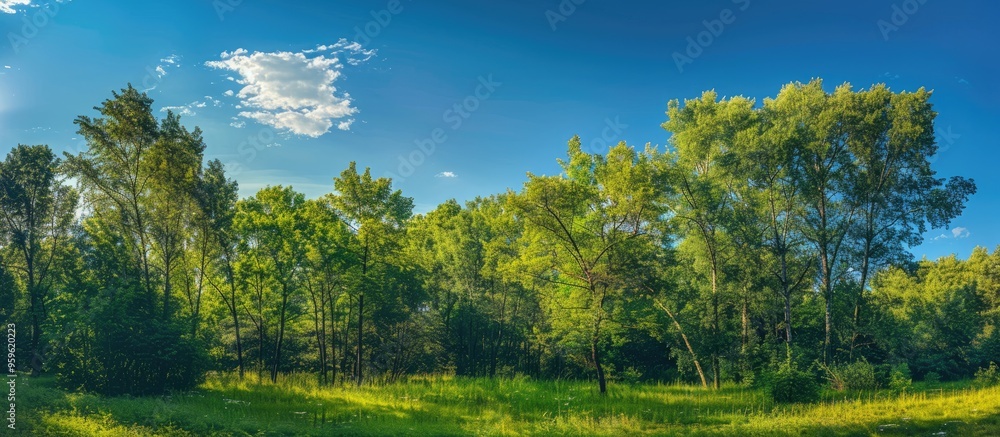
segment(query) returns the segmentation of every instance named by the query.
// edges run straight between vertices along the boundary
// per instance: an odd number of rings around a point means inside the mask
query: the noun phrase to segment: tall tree
[[[627,251],[626,246],[633,240],[649,237],[656,231],[652,225],[662,213],[661,193],[657,191],[655,167],[652,163],[653,149],[640,154],[623,142],[611,149],[606,157],[582,152],[579,137],[575,137],[569,141],[568,159],[560,162],[564,174],[551,177],[530,175],[521,193],[509,195],[511,207],[525,220],[525,233],[530,245],[527,252],[529,271],[539,280],[550,285],[551,293],[546,300],[549,306],[559,312],[560,322],[569,335],[582,338],[590,352],[590,362],[596,370],[600,393],[605,394],[607,390],[603,346],[606,334],[604,326],[609,317],[612,304],[623,296],[622,276],[626,274],[616,256]]]
[[[0,164],[0,229],[5,229],[9,239],[11,252],[8,266],[21,273],[29,304],[30,334],[28,347],[32,374],[37,375],[41,372],[44,361],[43,344],[43,331],[47,313],[46,306],[54,280],[59,276],[54,267],[61,252],[65,252],[74,218],[78,197],[75,191],[62,183],[58,175],[59,160],[47,146],[28,146],[20,145],[9,153],[5,161]]]
[[[848,233],[857,221],[858,206],[848,198],[850,179],[855,163],[850,153],[849,141],[856,126],[858,114],[852,109],[853,93],[849,85],[840,86],[831,95],[824,91],[820,79],[806,84],[797,83],[784,87],[775,100],[787,108],[788,123],[796,127],[795,132],[798,147],[796,155],[795,177],[802,190],[806,208],[801,232],[810,243],[818,261],[819,288],[825,301],[823,356],[824,364],[832,359],[833,308],[836,285],[848,275],[847,258]]]
[[[178,323],[173,304],[175,278],[184,276],[178,272],[194,212],[193,191],[200,170],[204,144],[199,130],[189,131],[180,124],[179,117],[169,112],[164,120],[158,121],[152,113],[152,99],[130,85],[95,108],[101,115],[100,119],[81,115],[76,120],[80,134],[87,141],[88,149],[75,156],[66,154],[66,167],[70,176],[78,177],[92,219],[100,223],[91,227],[118,239],[139,277],[138,283],[128,282],[127,289],[148,305],[158,302],[155,320],[143,319],[152,337],[161,342],[163,353],[143,358],[151,361],[138,364],[136,377],[145,378],[144,372],[158,372],[155,386],[141,389],[157,391],[169,388],[174,375],[170,375],[172,368],[198,365],[194,362],[182,363],[179,357],[199,354],[189,349],[197,346]],[[190,384],[190,380],[178,383]]]
[[[363,346],[365,306],[364,301],[367,292],[383,292],[381,284],[375,284],[371,276],[372,269],[376,264],[388,262],[393,253],[397,251],[400,245],[406,222],[412,215],[413,201],[398,190],[393,191],[390,178],[373,179],[367,167],[363,173],[358,174],[355,162],[351,162],[349,166],[334,182],[335,194],[331,195],[330,200],[340,216],[348,225],[354,235],[360,278],[358,288],[355,292],[357,301],[357,337],[354,376],[358,386],[363,382]]]
[[[753,110],[753,102],[742,97],[719,101],[715,92],[707,92],[699,99],[687,100],[682,107],[678,101],[672,101],[668,106],[668,120],[662,126],[672,133],[671,142],[677,152],[670,174],[670,183],[678,191],[672,209],[674,219],[678,221],[688,238],[687,243],[704,261],[707,270],[710,305],[711,354],[714,387],[719,388],[721,381],[721,354],[725,348],[723,311],[724,298],[723,271],[734,254],[729,229],[735,225],[734,204],[737,200],[734,185],[741,183],[733,180],[743,177],[732,172],[738,161],[737,151],[742,143],[750,140],[756,129],[756,115]]]
[[[962,177],[953,177],[946,181],[935,177],[929,160],[937,151],[933,125],[936,116],[930,105],[931,93],[923,89],[910,93],[893,93],[884,85],[877,85],[871,89],[855,92],[853,106],[858,115],[848,146],[856,164],[851,169],[848,197],[858,208],[858,224],[851,229],[852,253],[858,277],[858,294],[854,297],[852,332],[849,340],[849,353],[852,358],[859,339],[859,324],[870,272],[890,265],[908,261],[911,256],[906,249],[920,244],[928,223],[935,228],[946,226],[961,213],[969,196],[976,192],[975,183]]]
[[[305,201],[302,214],[303,220],[307,227],[304,235],[307,253],[303,263],[307,269],[304,276],[305,287],[309,293],[320,366],[321,381],[325,384],[336,379],[336,325],[337,317],[336,304],[342,291],[346,286],[346,277],[349,266],[354,262],[348,249],[350,236],[346,226],[338,217],[327,199]],[[333,371],[332,377],[329,370]]]
[[[208,163],[199,182],[197,199],[201,210],[200,227],[206,254],[214,254],[208,258],[208,265],[202,264],[206,270],[211,269],[221,273],[222,285],[216,282],[213,275],[203,272],[201,274],[222,300],[229,314],[234,328],[235,344],[239,377],[244,378],[245,370],[239,313],[239,297],[235,267],[239,253],[237,249],[238,239],[233,227],[238,197],[238,186],[236,182],[226,178],[223,165],[219,160],[213,160]]]
[[[277,186],[264,188],[254,196],[243,202],[236,218],[238,225],[248,239],[243,247],[255,252],[259,270],[268,280],[268,284],[276,290],[277,331],[274,338],[270,370],[270,380],[276,382],[281,363],[286,330],[290,320],[296,315],[293,309],[295,298],[301,290],[303,262],[306,254],[306,245],[304,239],[306,228],[302,213],[305,201],[304,196],[288,187]]]
[[[803,189],[796,178],[795,165],[799,150],[802,145],[797,131],[802,128],[796,115],[795,101],[791,99],[766,99],[761,110],[761,125],[757,140],[748,142],[742,152],[741,167],[747,173],[747,198],[756,198],[755,218],[764,229],[761,244],[768,256],[764,264],[775,283],[774,289],[783,302],[783,326],[785,333],[786,356],[791,360],[793,342],[792,305],[794,294],[812,283],[815,273],[815,266],[807,246],[807,242],[801,231],[805,214]]]

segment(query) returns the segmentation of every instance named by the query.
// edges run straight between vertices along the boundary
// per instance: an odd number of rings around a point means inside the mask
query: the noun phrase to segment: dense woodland
[[[0,318],[18,324],[18,363],[34,374],[54,374],[64,388],[108,394],[154,394],[194,387],[210,370],[279,381],[291,372],[309,372],[327,385],[378,384],[429,372],[470,376],[590,379],[603,393],[609,383],[680,380],[715,388],[725,382],[749,383],[783,367],[830,370],[863,361],[877,368],[906,366],[915,378],[966,378],[1000,356],[1000,253],[977,249],[967,260],[915,261],[909,251],[928,229],[946,226],[961,213],[976,184],[962,177],[938,178],[930,164],[937,149],[930,91],[896,93],[881,85],[857,91],[846,84],[828,92],[818,80],[788,85],[763,102],[706,92],[698,99],[670,102],[663,127],[671,139],[664,149],[621,144],[592,154],[572,138],[558,176],[529,175],[522,188],[461,203],[450,201],[425,214],[413,214],[413,199],[353,163],[330,182],[330,194],[311,200],[288,186],[272,186],[242,200],[220,161],[205,161],[202,132],[185,128],[176,114],[155,118],[150,97],[129,86],[75,121],[88,150],[59,157],[47,146],[17,146],[0,165]]]

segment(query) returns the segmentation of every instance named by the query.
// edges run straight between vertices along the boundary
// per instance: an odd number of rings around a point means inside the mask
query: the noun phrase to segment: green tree
[[[28,346],[32,375],[38,375],[42,370],[44,362],[44,327],[47,317],[47,306],[51,291],[59,275],[55,268],[58,264],[58,259],[66,251],[78,200],[78,194],[59,179],[58,170],[60,161],[47,146],[25,146],[21,145],[10,152],[4,162],[0,163],[0,229],[5,229],[8,236],[10,253],[7,258],[7,269],[18,272],[26,289],[30,326],[30,334]]]
[[[393,254],[398,251],[405,231],[406,222],[412,216],[413,200],[402,195],[401,191],[392,189],[391,180],[387,178],[373,179],[367,167],[363,173],[358,174],[355,162],[351,162],[349,166],[334,182],[335,194],[330,195],[330,200],[336,211],[349,227],[354,236],[354,250],[357,255],[360,281],[355,292],[357,303],[357,339],[355,357],[354,378],[359,386],[363,380],[363,340],[364,332],[365,296],[369,291],[381,294],[387,291],[384,284],[375,283],[372,276],[373,268],[379,264],[389,263]]]
[[[347,226],[339,219],[328,200],[324,198],[319,200],[307,200],[303,208],[302,219],[307,227],[304,235],[307,251],[304,263],[307,270],[304,277],[305,288],[309,293],[320,368],[321,380],[324,384],[337,380],[336,349],[338,310],[337,303],[347,285],[349,268],[355,261],[348,250],[351,235],[348,231]]]
[[[198,223],[198,232],[202,246],[201,272],[198,274],[217,292],[225,307],[233,324],[238,371],[241,380],[245,373],[240,320],[240,295],[238,291],[235,267],[240,254],[238,250],[238,237],[234,228],[234,219],[238,197],[238,186],[236,182],[226,177],[222,163],[216,159],[209,162],[200,179],[196,198],[200,207],[201,214]],[[219,273],[214,276],[211,271]],[[222,278],[215,279],[216,275]]]
[[[922,260],[912,274],[900,268],[891,268],[875,276],[872,286],[872,298],[878,319],[875,338],[895,359],[907,362],[918,378],[930,372],[952,379],[971,376],[977,367],[975,341],[986,328],[988,322],[983,316],[984,304],[977,290],[976,281],[967,262],[951,256],[932,261]]]
[[[101,118],[81,116],[75,121],[89,148],[78,156],[66,155],[66,167],[70,176],[77,177],[94,223],[87,229],[103,234],[97,253],[126,254],[139,280],[117,283],[116,289],[128,296],[116,300],[115,305],[142,304],[144,308],[157,301],[158,310],[153,314],[137,313],[146,317],[137,321],[136,331],[146,330],[143,339],[153,339],[164,353],[136,355],[142,359],[128,372],[121,372],[119,377],[131,380],[117,386],[115,390],[138,390],[155,392],[195,382],[201,373],[203,350],[194,339],[189,337],[175,313],[173,286],[181,274],[184,246],[190,235],[191,220],[196,210],[193,195],[199,173],[204,146],[198,129],[189,131],[181,125],[178,117],[170,112],[161,122],[152,113],[152,99],[130,86],[96,108]],[[117,320],[94,318],[90,323],[101,324],[111,332],[127,328]],[[173,378],[178,368],[190,373],[189,378]],[[112,278],[97,277],[98,285]],[[128,311],[128,307],[120,307],[115,311]],[[150,380],[146,372],[158,375]]]
[[[521,193],[509,195],[510,205],[525,222],[525,236],[529,245],[525,252],[527,271],[549,286],[549,294],[542,301],[560,315],[552,322],[572,340],[589,348],[589,360],[596,370],[600,393],[606,393],[607,385],[603,360],[605,336],[604,326],[616,301],[624,298],[623,278],[626,274],[617,256],[629,252],[627,246],[634,240],[650,237],[656,233],[655,221],[662,215],[662,194],[657,189],[657,169],[652,163],[656,152],[652,148],[640,153],[623,143],[611,149],[606,156],[587,154],[581,150],[579,136],[569,141],[568,160],[560,161],[564,174],[550,177],[530,175]]]
[[[302,270],[307,249],[304,239],[306,227],[302,214],[305,202],[304,196],[289,187],[265,187],[254,196],[240,203],[235,221],[245,240],[242,246],[244,250],[252,252],[257,274],[263,276],[266,283],[257,285],[273,288],[277,302],[270,302],[258,297],[258,307],[276,303],[277,328],[273,343],[270,371],[270,381],[276,382],[281,363],[286,331],[289,321],[297,315],[295,302],[303,283]],[[262,326],[266,321],[260,320]]]
[[[877,85],[871,89],[855,92],[853,105],[852,130],[847,142],[855,163],[851,168],[848,196],[858,209],[857,224],[851,229],[852,251],[858,274],[858,293],[854,298],[849,353],[852,358],[859,339],[860,318],[870,273],[883,267],[908,261],[911,256],[906,249],[920,244],[928,223],[935,228],[948,226],[951,220],[960,215],[968,198],[976,192],[975,183],[962,177],[953,177],[946,181],[935,177],[930,160],[937,150],[933,124],[936,114],[930,104],[931,93],[921,88],[913,93],[892,93],[885,85]]]
[[[846,259],[849,232],[856,222],[858,205],[847,198],[850,187],[850,179],[855,165],[849,146],[859,114],[852,109],[853,93],[849,85],[840,86],[831,95],[824,91],[820,79],[806,84],[797,83],[785,86],[774,101],[787,109],[788,123],[797,127],[795,131],[797,145],[795,177],[804,194],[803,199],[806,209],[801,232],[810,243],[818,260],[819,286],[825,301],[823,360],[827,364],[832,358],[833,308],[836,285],[846,277],[848,270]]]
[[[668,105],[668,120],[662,126],[672,133],[671,142],[677,153],[669,170],[669,182],[677,192],[671,208],[673,216],[686,236],[684,244],[688,249],[681,253],[693,253],[707,272],[709,299],[709,333],[714,388],[719,388],[721,381],[721,357],[727,346],[724,315],[727,298],[723,295],[726,291],[724,272],[736,254],[730,230],[738,225],[735,210],[738,201],[736,187],[742,177],[733,171],[738,161],[738,151],[744,142],[751,141],[756,131],[757,117],[753,110],[753,101],[741,98],[719,101],[715,92],[707,92],[699,99],[685,101],[683,107],[676,100]]]

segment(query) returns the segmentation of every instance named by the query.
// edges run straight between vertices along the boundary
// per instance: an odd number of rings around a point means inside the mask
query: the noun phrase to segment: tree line
[[[193,387],[211,370],[278,382],[288,372],[312,372],[326,385],[390,382],[421,372],[491,377],[523,374],[543,378],[593,378],[603,394],[609,381],[685,380],[716,388],[726,381],[749,382],[783,365],[908,364],[918,378],[931,373],[950,378],[965,378],[1000,353],[1000,254],[978,249],[969,260],[914,261],[909,251],[929,228],[947,227],[977,190],[973,181],[962,177],[938,178],[930,163],[937,149],[930,91],[893,92],[883,85],[857,91],[845,84],[829,93],[816,81],[790,84],[764,102],[707,92],[697,99],[670,102],[663,127],[671,136],[665,149],[617,144],[602,154],[585,152],[575,136],[556,176],[530,175],[522,187],[461,204],[451,199],[426,214],[413,214],[413,200],[353,162],[333,180],[330,193],[311,200],[291,187],[270,186],[243,200],[219,160],[205,161],[201,130],[185,128],[176,114],[156,119],[150,98],[130,85],[75,122],[89,148],[59,157],[46,146],[17,146],[0,165],[0,313],[29,331],[29,340],[18,345],[33,374],[51,373],[67,388],[110,394],[152,394]]]

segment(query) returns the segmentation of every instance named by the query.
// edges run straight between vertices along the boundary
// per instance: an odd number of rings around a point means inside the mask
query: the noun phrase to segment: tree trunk
[[[786,353],[790,361],[791,353],[792,338],[791,319],[791,312],[790,308],[791,304],[790,291],[786,291],[786,294],[784,296],[784,316],[786,339]]]
[[[712,327],[714,336],[717,340],[720,335],[720,329],[719,302],[717,284],[718,271],[716,258],[713,253],[712,258],[711,287],[712,291],[713,317]],[[713,345],[712,352],[713,380],[713,387],[717,390],[720,386],[720,373],[718,352]]]
[[[30,361],[31,369],[31,376],[37,376],[42,372],[43,359],[40,347],[42,332],[41,321],[42,323],[41,304],[39,297],[38,286],[35,282],[35,276],[33,260],[26,250],[26,262],[28,281],[27,285],[30,303],[31,321],[31,332],[30,343],[31,357]]]
[[[233,321],[235,330],[237,354],[239,374],[241,382],[245,375],[245,368],[243,356],[242,344],[238,314],[237,303],[237,288],[235,282],[235,276],[231,263],[231,259],[227,254],[226,263],[226,270],[227,278],[230,288],[230,301],[228,304]],[[223,297],[225,301],[225,295]]]
[[[244,375],[245,371],[244,366],[242,346],[241,336],[237,312],[235,307],[231,309],[234,322],[238,363],[239,377],[241,381],[244,379]]]
[[[853,361],[853,354],[859,334],[860,313],[864,298],[864,293],[866,285],[869,268],[870,249],[871,241],[866,239],[861,271],[860,287],[855,300],[853,315],[853,322],[849,358]]]
[[[286,322],[286,312],[288,296],[287,290],[283,290],[281,313],[279,317],[279,329],[274,356],[274,362],[272,366],[271,377],[271,382],[275,384],[277,377],[278,369],[280,364],[283,342],[283,338]]]
[[[681,326],[671,311],[664,305],[658,301],[654,301],[658,306],[666,312],[673,322],[691,356],[697,372],[700,378],[702,385],[706,388],[708,387],[707,380],[696,354]]]
[[[591,344],[592,358],[595,364],[597,372],[600,394],[605,396],[607,388],[605,373],[600,358],[601,358],[598,349],[598,338],[593,338]]]
[[[336,348],[337,336],[337,325],[335,307],[335,300],[332,291],[328,299],[329,305],[331,336],[329,341],[330,349],[330,353],[328,357],[328,362],[330,363],[331,375],[330,384],[336,384],[337,370],[338,365],[337,360]]]
[[[832,299],[833,301],[832,291],[828,291],[826,294],[825,315],[825,335],[823,356],[824,360],[824,364],[828,364],[832,354],[831,347],[832,317]]]
[[[359,387],[362,385],[363,375],[362,365],[363,343],[363,321],[364,299],[364,294],[362,293],[359,297],[359,302],[358,307],[359,311],[358,318],[357,346],[356,363],[356,383]]]

